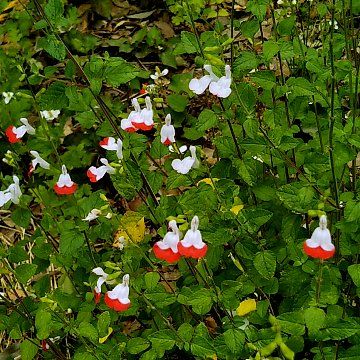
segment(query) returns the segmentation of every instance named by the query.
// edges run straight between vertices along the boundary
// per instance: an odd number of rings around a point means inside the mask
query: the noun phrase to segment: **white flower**
[[[252,156],[253,159],[258,161],[262,163],[264,162],[262,158],[259,156]]]
[[[14,96],[14,93],[12,92],[3,92],[2,94],[4,98],[4,103],[7,104],[9,103]]]
[[[171,123],[171,116],[169,113],[165,118],[165,125],[163,125],[160,132],[161,138],[161,142],[165,145],[170,145],[170,144],[175,142],[175,129],[173,125]]]
[[[22,194],[19,184],[19,178],[15,175],[13,175],[13,180],[14,182],[9,186],[7,190],[10,194],[11,196],[11,200],[14,204],[18,204],[19,202],[19,200]]]
[[[123,236],[121,236],[117,241],[117,242],[116,246],[121,250],[123,250],[127,243],[127,242]]]
[[[89,222],[97,218],[98,218],[101,213],[101,210],[99,210],[95,208],[96,209],[93,209],[88,213],[86,217],[81,220],[86,221],[88,221]]]
[[[10,191],[9,193],[6,189],[5,191],[0,191],[0,207],[1,207],[7,203],[7,202],[11,200],[11,196]]]
[[[62,173],[59,177],[58,181],[57,182],[57,186],[61,188],[64,187],[72,187],[74,183],[73,182],[71,179],[70,175],[68,173],[65,165],[62,165]]]
[[[32,169],[35,170],[36,166],[39,164],[40,167],[44,169],[48,169],[50,168],[50,164],[42,158],[40,156],[38,152],[36,151],[30,151],[30,153],[34,158],[32,161]]]
[[[104,270],[100,267],[96,267],[98,268],[95,268],[91,271],[94,273],[98,276],[99,276],[99,279],[97,280],[97,284],[94,289],[96,293],[101,293],[101,286],[106,282],[108,275],[108,274],[104,272]]]
[[[111,166],[109,164],[107,159],[105,158],[101,158],[100,161],[103,165],[97,168],[94,166],[92,166],[88,169],[87,174],[91,182],[96,182],[98,181],[105,176],[106,173],[113,174],[115,173],[115,169]]]
[[[177,224],[175,220],[171,220],[168,225],[171,231],[168,231],[164,237],[163,240],[156,242],[156,244],[161,250],[165,250],[170,249],[175,253],[178,253],[177,245],[180,240],[180,232],[178,228]]]
[[[178,159],[174,159],[171,164],[172,168],[176,171],[181,174],[187,174],[190,170],[192,168],[197,166],[196,150],[196,146],[190,146],[190,150],[191,156],[186,157],[182,160]]]
[[[222,98],[225,98],[229,96],[231,92],[231,70],[229,65],[225,65],[225,74],[227,75],[221,77],[220,79],[213,73],[211,65],[204,65],[204,69],[210,74],[204,76],[199,79],[194,78],[190,81],[189,86],[190,90],[199,95],[205,91],[208,86],[209,90],[212,94]]]
[[[133,98],[131,102],[132,102],[132,106],[134,107],[134,110],[130,112],[128,118],[122,119],[121,122],[121,128],[126,131],[129,132],[134,132],[137,130],[135,126],[134,127],[133,122],[141,122],[141,109],[139,104],[137,98]]]
[[[12,127],[11,130],[12,134],[17,138],[15,139],[21,139],[26,133],[31,134],[35,134],[35,129],[31,126],[26,118],[20,118],[20,121],[23,125],[19,127]]]
[[[106,293],[106,297],[110,299],[110,302],[107,303],[107,305],[113,308],[116,308],[116,302],[120,303],[120,305],[126,305],[130,304],[129,295],[129,274],[123,275],[123,279],[122,283],[117,285],[113,290],[109,291]],[[107,302],[106,299],[105,297],[105,302]],[[112,301],[115,300],[115,303]]]
[[[334,20],[334,30],[338,30],[338,24],[336,20]],[[330,19],[329,24],[331,26],[332,26],[332,22]]]
[[[319,227],[316,228],[313,233],[310,239],[306,240],[306,245],[310,248],[315,248],[320,247],[324,250],[329,252],[335,250],[335,248],[331,240],[331,234],[328,228],[327,227],[327,219],[325,215],[321,215],[319,222]]]
[[[186,145],[183,145],[178,149],[181,154],[185,153],[187,150],[188,149]],[[171,144],[168,148],[170,152],[176,152],[176,151],[172,145]]]
[[[169,71],[168,69],[164,69],[164,70],[160,72],[160,69],[158,69],[156,70],[154,75],[150,75],[150,78],[154,80],[160,79],[159,78],[167,75]]]
[[[45,111],[40,111],[40,115],[48,121],[50,121],[56,119],[60,114],[60,110],[43,110]]]
[[[119,160],[122,160],[123,158],[123,153],[122,151],[123,147],[123,143],[121,139],[118,139],[116,145],[116,153]]]
[[[231,70],[229,65],[225,65],[225,73],[226,75],[221,77],[220,79],[216,81],[212,81],[209,86],[209,90],[212,94],[222,98],[224,98],[228,97],[231,93]]]

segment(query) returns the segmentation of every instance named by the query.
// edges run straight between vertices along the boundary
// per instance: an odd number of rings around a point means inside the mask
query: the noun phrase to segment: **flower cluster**
[[[115,286],[113,290],[105,292],[104,302],[109,308],[119,312],[125,311],[129,309],[131,305],[131,301],[129,299],[129,274],[123,275],[123,282]],[[101,288],[104,283],[111,283],[107,281],[109,275],[100,267],[98,267],[92,270],[95,274],[99,276],[97,283],[94,289],[94,300],[97,305],[101,299]]]
[[[22,125],[18,127],[11,125],[6,129],[5,133],[10,143],[15,143],[20,142],[23,136],[27,133],[33,135],[35,134],[35,129],[31,126],[26,118],[20,118],[20,122],[24,125]]]
[[[147,96],[144,101],[146,105],[142,110],[136,97],[132,99],[132,103],[134,110],[130,112],[128,118],[122,119],[121,122],[121,128],[126,131],[132,133],[130,132],[135,132],[139,130],[148,131],[152,129],[154,125],[152,104],[150,99],[151,98]]]
[[[165,237],[160,241],[156,242],[153,247],[154,254],[158,259],[163,260],[169,263],[173,263],[176,262],[183,256],[187,258],[193,258],[198,259],[204,257],[207,252],[207,245],[202,240],[202,236],[200,230],[198,230],[199,224],[199,220],[198,216],[194,216],[191,222],[191,228],[186,233],[183,239],[180,242],[181,234],[174,219],[169,222],[169,227],[170,231],[166,233]]]

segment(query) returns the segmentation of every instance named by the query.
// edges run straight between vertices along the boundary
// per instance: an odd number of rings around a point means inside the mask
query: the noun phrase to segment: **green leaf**
[[[150,335],[149,338],[151,342],[154,349],[158,352],[169,350],[171,350],[175,344],[175,340],[176,340],[175,336],[171,331],[165,330],[160,330]]]
[[[265,70],[263,71],[258,71],[251,75],[251,79],[258,85],[264,89],[267,90],[271,90],[276,84],[276,80],[274,72]]]
[[[32,360],[36,355],[38,351],[38,346],[35,345],[35,344],[28,340],[24,340],[20,345],[20,349],[21,357],[22,360]]]
[[[60,244],[59,249],[61,254],[63,254],[67,256],[72,255],[75,257],[77,256],[77,251],[84,243],[85,242],[84,235],[75,229],[65,229],[67,230],[63,230],[60,236]]]
[[[42,48],[51,55],[51,56],[60,61],[64,60],[66,56],[66,50],[64,45],[55,35],[51,34],[37,40],[39,41],[38,42],[38,46]]]
[[[277,29],[280,35],[291,35],[291,34],[293,31],[295,25],[295,21],[296,21],[295,15],[294,15],[287,17],[279,22]]]
[[[31,214],[30,209],[17,207],[12,213],[11,215],[11,219],[13,220],[15,224],[21,227],[26,228],[29,226],[31,219]]]
[[[225,343],[228,347],[232,353],[237,353],[241,351],[244,345],[245,339],[245,335],[243,331],[236,329],[230,329],[226,331],[225,330],[224,337]]]
[[[51,313],[49,311],[45,310],[40,310],[36,312],[35,320],[35,324],[37,331],[37,336],[40,340],[48,338],[50,334],[52,325]]]
[[[269,2],[268,0],[249,0],[247,4],[246,9],[252,13],[254,15],[261,21],[263,20],[265,16],[267,11],[267,7]]]
[[[44,8],[44,11],[49,20],[55,24],[56,24],[62,19],[64,11],[64,7],[62,1],[60,0],[48,0],[48,1]]]
[[[137,338],[133,338],[128,341],[126,345],[126,348],[129,353],[135,355],[140,353],[145,350],[150,346],[150,342],[148,340],[138,337]]]
[[[82,336],[89,339],[94,342],[97,343],[98,339],[98,332],[95,327],[91,324],[87,322],[81,322],[78,328],[78,334]]]
[[[40,97],[39,104],[42,110],[63,109],[68,106],[68,99],[65,95],[65,91],[67,87],[64,83],[60,82],[53,82],[48,88]]]
[[[109,85],[117,87],[118,86],[126,83],[135,78],[140,74],[140,70],[132,65],[122,58],[118,57],[119,58],[111,58],[107,61],[104,74],[105,80]]]
[[[251,70],[257,68],[259,62],[256,56],[253,52],[244,51],[239,54],[239,55],[234,62],[233,67],[233,72],[234,76],[240,76],[243,71]]]
[[[258,252],[255,256],[254,261],[254,265],[256,269],[259,273],[261,275],[265,278],[269,279],[274,276],[276,267],[276,257],[274,253],[268,250],[264,250],[266,251]]]
[[[195,126],[198,131],[202,131],[202,132],[214,127],[217,125],[217,117],[215,113],[211,110],[207,109],[204,109],[200,114],[197,121]]]
[[[108,330],[110,323],[111,320],[109,311],[105,311],[99,315],[97,323],[97,328],[100,337],[105,336],[108,332]]]
[[[312,308],[305,309],[304,315],[305,319],[305,323],[308,329],[309,329],[309,333],[312,333],[317,331],[323,327],[325,323],[325,319],[326,315],[325,313],[322,309],[311,307]]]
[[[277,317],[277,320],[283,332],[293,335],[302,335],[305,333],[304,318],[303,312],[299,311],[297,312],[293,312],[285,313]]]
[[[23,284],[26,284],[29,279],[35,274],[38,266],[35,264],[20,264],[22,265],[18,265],[15,270],[15,274],[19,282]]]
[[[192,295],[189,299],[189,303],[192,307],[195,313],[200,314],[198,315],[203,315],[209,312],[212,306],[212,295],[210,290],[206,289],[200,289],[192,294]]]
[[[144,278],[145,280],[145,285],[147,290],[153,290],[156,286],[158,283],[160,279],[160,275],[156,272],[150,272],[146,273]]]
[[[291,95],[295,97],[298,96],[311,96],[315,94],[315,90],[312,84],[306,79],[301,77],[297,78],[293,77],[290,77],[287,82],[286,84],[288,85],[291,92]]]
[[[167,96],[167,101],[169,105],[174,111],[179,112],[183,112],[186,108],[188,102],[188,98],[185,96],[176,94],[172,94]]]
[[[243,228],[248,232],[250,233],[254,233],[258,231],[261,226],[268,222],[271,218],[273,214],[270,211],[257,208],[259,209],[245,209],[239,212],[237,217],[241,223]]]
[[[216,353],[215,349],[211,342],[207,339],[201,336],[195,336],[192,342],[191,343],[191,350],[192,354],[201,358],[209,358],[207,357],[213,358]]]
[[[186,31],[182,31],[181,36],[181,41],[176,47],[173,53],[174,55],[189,54],[196,53],[196,52],[200,53],[200,50],[197,42],[196,37],[193,33]]]
[[[183,323],[178,329],[177,331],[179,335],[184,341],[189,342],[190,342],[191,339],[193,335],[194,331],[193,326],[188,323]]]
[[[325,339],[328,340],[328,339],[335,340],[342,340],[350,337],[360,332],[360,325],[354,320],[345,320],[339,319],[339,321],[338,322],[334,324],[328,325],[323,330],[326,337]]]
[[[300,183],[292,183],[284,185],[278,189],[277,194],[280,200],[285,206],[291,210],[296,211],[301,213],[305,213],[310,209],[314,208],[315,198],[315,193],[313,189]]]
[[[270,41],[266,41],[263,46],[263,56],[266,62],[268,62],[276,55],[279,50],[279,46],[277,42],[269,40]]]
[[[350,276],[352,280],[356,286],[356,287],[360,287],[360,264],[353,264],[348,267],[348,271]]]

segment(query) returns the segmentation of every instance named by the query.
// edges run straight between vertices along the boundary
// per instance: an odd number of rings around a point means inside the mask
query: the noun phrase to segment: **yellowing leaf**
[[[256,310],[256,301],[253,299],[249,299],[242,301],[236,310],[237,315],[240,316],[244,316],[251,312]]]
[[[123,216],[120,221],[120,225],[115,235],[115,241],[118,241],[120,237],[124,237],[125,240],[129,243],[133,242],[137,243],[142,241],[145,235],[145,224],[144,217],[137,213],[132,211],[127,211]]]
[[[200,183],[204,183],[210,185],[214,190],[214,183],[215,183],[220,179],[216,178],[212,178],[214,179],[209,178],[205,178],[201,180],[197,183],[197,187]]]
[[[230,210],[232,212],[236,215],[244,208],[244,205],[242,204],[237,205],[233,206]]]
[[[101,338],[99,338],[99,342],[100,344],[104,343],[111,334],[113,331],[113,330],[110,326],[108,329],[108,334],[105,336]]]

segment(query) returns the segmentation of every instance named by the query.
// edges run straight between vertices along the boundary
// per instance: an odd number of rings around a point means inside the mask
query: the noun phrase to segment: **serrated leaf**
[[[15,269],[15,273],[16,277],[20,283],[25,284],[26,284],[29,279],[35,274],[38,266],[35,264],[20,264],[22,265],[18,265]]]
[[[264,278],[269,279],[274,276],[276,267],[276,257],[274,253],[268,250],[266,250],[256,254],[254,260],[254,265],[256,269]]]
[[[30,360],[34,359],[38,351],[38,346],[35,345],[35,344],[28,340],[24,340],[20,345],[20,349],[21,357],[22,360]]]

